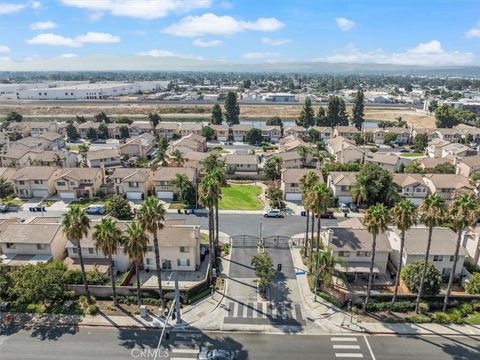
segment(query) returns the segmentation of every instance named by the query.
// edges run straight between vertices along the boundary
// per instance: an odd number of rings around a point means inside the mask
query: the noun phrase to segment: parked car
[[[320,218],[327,219],[333,219],[334,217],[334,212],[329,210],[328,210],[326,211],[325,211],[320,214]]]
[[[269,209],[264,212],[264,217],[267,218],[283,218],[284,216],[283,212],[281,210],[277,209]]]
[[[339,203],[339,207],[342,212],[346,213],[350,211],[348,206],[344,203]]]
[[[349,209],[353,212],[358,212],[358,208],[356,204],[352,202],[353,203],[351,203],[348,205]]]
[[[101,215],[105,213],[105,209],[104,205],[100,204],[95,204],[88,206],[86,209],[86,213],[92,215]]]
[[[0,207],[0,211],[1,213],[5,213],[9,211],[9,206],[7,205],[1,204]]]
[[[205,350],[199,353],[198,358],[200,360],[234,360],[235,358],[235,354],[233,351],[229,350],[215,349],[217,350]]]

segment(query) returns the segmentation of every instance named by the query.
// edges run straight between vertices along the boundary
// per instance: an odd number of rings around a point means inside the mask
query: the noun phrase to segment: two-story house
[[[382,128],[367,128],[369,129],[364,129],[365,138],[367,142],[369,142],[377,144],[384,144],[385,140],[385,130]]]
[[[299,169],[303,167],[303,158],[301,154],[299,152],[295,151],[291,151],[289,152],[282,152],[274,153],[270,156],[268,157],[272,157],[274,156],[280,158],[282,161],[282,168],[287,169]]]
[[[178,131],[181,136],[184,137],[191,134],[201,135],[202,133],[202,129],[203,127],[201,123],[182,123]]]
[[[284,131],[284,136],[293,136],[298,138],[302,138],[307,136],[308,135],[308,131],[302,126],[293,126],[286,128]]]
[[[148,121],[134,121],[133,123],[129,125],[129,133],[131,137],[138,136],[143,134],[152,132],[153,128],[152,129],[152,124]]]
[[[467,156],[469,157],[458,158],[458,161],[456,158],[456,168],[457,174],[459,174],[468,177],[475,173],[480,172],[480,156]]]
[[[30,264],[45,263],[54,260],[63,260],[67,239],[63,232],[61,224],[40,224],[10,223],[0,235],[0,246],[3,259],[2,263],[9,266],[18,266]]]
[[[355,162],[359,163],[363,162],[364,152],[351,141],[341,136],[337,136],[329,141],[326,148],[328,152],[335,156],[335,161],[339,162],[343,164],[351,162]]]
[[[258,174],[258,158],[254,155],[239,155],[233,154],[231,155],[226,155],[225,159],[225,163],[227,168],[227,173],[243,174],[247,173],[254,174]]]
[[[285,200],[290,201],[303,201],[303,193],[302,189],[300,185],[300,180],[307,172],[312,171],[319,177],[319,182],[323,183],[323,176],[320,170],[304,169],[283,169],[281,176],[281,188],[284,194]]]
[[[207,150],[207,142],[205,137],[193,133],[188,135],[178,140],[172,142],[168,148],[168,153],[172,153],[173,151],[178,150],[183,153],[191,151],[204,152]]]
[[[38,136],[45,133],[50,132],[57,132],[58,134],[58,124],[55,122],[45,121],[47,122],[35,122],[31,121],[33,122],[28,122],[28,125],[30,129],[30,136]]]
[[[434,138],[436,138],[453,143],[458,143],[462,141],[462,133],[459,129],[451,128],[439,128],[433,134]]]
[[[442,152],[441,156],[444,157],[461,157],[474,156],[478,153],[477,152],[469,147],[459,143],[450,143],[442,148]]]
[[[15,134],[22,137],[26,137],[30,135],[30,128],[28,123],[24,122],[13,122],[9,124],[8,124],[6,128],[7,133],[11,134]]]
[[[51,132],[47,131],[49,132],[44,132],[38,135],[37,138],[45,140],[47,144],[44,149],[47,150],[51,150],[55,151],[66,148],[65,147],[65,143],[64,139],[61,134],[60,134],[56,132]]]
[[[251,125],[247,124],[236,124],[231,126],[233,139],[236,142],[244,142],[247,134],[253,127]]]
[[[354,140],[356,134],[361,134],[361,133],[356,127],[352,126],[337,126],[334,130],[334,137],[342,137],[350,140]]]
[[[104,173],[103,169],[97,168],[63,168],[58,171],[55,177],[55,187],[59,197],[62,199],[75,199],[82,198],[91,199],[98,194],[104,182]]]
[[[92,151],[89,151],[87,155],[87,165],[92,168],[95,167],[116,167],[121,165],[121,156],[118,148],[108,148],[104,149]]]
[[[468,178],[458,174],[424,174],[424,180],[428,187],[431,193],[436,193],[438,194],[447,201],[451,201],[460,194],[465,193],[470,193],[474,191],[474,186],[470,182]]]
[[[220,141],[227,141],[229,137],[229,127],[226,125],[208,125],[213,129],[214,133],[214,139]]]
[[[419,205],[422,200],[427,196],[429,189],[425,182],[420,174],[406,173],[397,173],[393,175],[393,182],[399,186],[399,194],[401,197],[409,200],[416,205]]]
[[[197,183],[197,170],[193,168],[177,167],[161,167],[153,173],[154,188],[156,196],[160,199],[172,200],[177,195],[178,191],[175,186],[173,186],[171,182],[175,179],[175,174],[183,174],[187,176],[188,180],[192,182],[195,188]]]
[[[94,129],[98,132],[100,124],[101,123],[97,122],[88,121],[83,123],[78,124],[78,133],[80,137],[80,138],[85,139],[87,138],[87,134],[89,130],[90,129]]]
[[[29,198],[36,197],[43,198],[55,194],[55,176],[58,171],[58,169],[54,167],[33,166],[18,169],[11,179],[14,185],[14,191],[16,196],[24,198]]]
[[[282,137],[281,128],[280,126],[265,126],[261,128],[261,132],[262,136],[265,140],[270,142],[273,143],[278,143],[279,139]]]
[[[433,158],[437,158],[442,157],[443,148],[451,143],[448,141],[443,140],[438,138],[434,138],[433,140],[429,141],[426,151],[426,153],[429,157]]]
[[[398,170],[399,167],[402,162],[399,156],[392,154],[381,153],[375,152],[377,153],[368,152],[365,156],[365,163],[370,163],[375,164],[380,167],[388,171],[393,173]]]
[[[351,203],[352,199],[351,190],[356,180],[356,172],[330,172],[327,179],[327,185],[331,190],[334,198],[338,198],[338,201],[344,203]]]
[[[179,125],[178,123],[168,122],[160,122],[155,129],[155,133],[160,137],[164,137],[168,140],[170,140],[174,135],[178,133]]]
[[[150,169],[142,168],[116,168],[111,176],[114,184],[115,193],[118,195],[124,194],[128,200],[141,200],[153,193],[154,185],[153,178],[153,174]]]
[[[317,131],[320,135],[320,138],[325,142],[329,140],[333,137],[333,132],[331,127],[320,127],[316,126],[312,128]]]
[[[132,157],[137,157],[146,159],[150,159],[154,153],[155,141],[155,136],[150,133],[144,133],[144,134],[128,139],[125,143],[120,145],[119,150],[121,155]]]
[[[385,128],[385,134],[392,134],[396,135],[396,142],[399,144],[408,144],[410,141],[410,130],[406,128],[396,127]]]

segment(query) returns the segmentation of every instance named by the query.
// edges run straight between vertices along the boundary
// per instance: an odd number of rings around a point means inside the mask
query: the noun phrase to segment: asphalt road
[[[415,357],[424,360],[478,360],[480,356],[480,338],[428,336],[422,337],[372,336],[354,335],[350,336],[326,335],[317,336],[309,335],[280,335],[233,333],[201,333],[195,330],[181,333],[172,333],[168,342],[159,354],[158,358],[179,359],[195,358],[199,350],[216,348],[229,349],[235,351],[237,359],[262,359],[266,360],[291,359],[335,359],[402,360]],[[154,359],[153,352],[157,345],[159,337],[159,330],[116,329],[92,328],[55,328],[39,327],[31,330],[20,330],[8,336],[0,335],[0,356],[1,360],[20,359],[43,359],[47,360],[64,359],[80,360],[89,359],[102,359],[107,360],[149,358]]]

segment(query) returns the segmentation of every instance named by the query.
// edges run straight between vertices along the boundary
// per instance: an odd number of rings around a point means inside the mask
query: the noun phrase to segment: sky
[[[245,64],[287,62],[376,63],[402,65],[480,65],[480,0],[224,0],[0,0],[0,70],[41,70],[51,66],[60,70],[86,67],[99,69],[128,68],[164,61],[188,63],[240,63]]]

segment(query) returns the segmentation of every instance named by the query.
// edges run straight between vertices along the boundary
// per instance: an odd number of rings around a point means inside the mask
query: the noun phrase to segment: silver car
[[[205,350],[199,353],[198,358],[200,360],[234,360],[235,358],[235,353],[230,350],[226,350],[219,349],[215,350]]]

